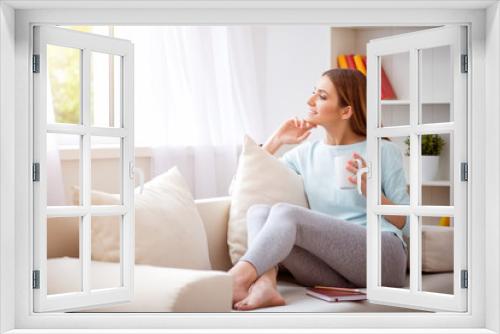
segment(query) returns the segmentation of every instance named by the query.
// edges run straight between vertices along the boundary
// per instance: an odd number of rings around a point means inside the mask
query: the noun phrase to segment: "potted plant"
[[[439,159],[442,149],[446,142],[442,137],[437,134],[430,134],[426,135],[421,135],[421,150],[422,182],[435,180],[438,178],[439,166]],[[410,154],[410,141],[408,136],[405,140],[407,147],[406,155],[409,156]]]

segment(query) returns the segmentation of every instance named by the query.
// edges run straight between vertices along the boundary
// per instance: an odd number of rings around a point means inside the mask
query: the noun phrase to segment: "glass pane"
[[[421,151],[419,156],[420,166],[420,178],[421,182],[420,205],[431,205],[448,206],[453,205],[453,190],[450,180],[453,180],[453,168],[450,153],[452,146],[452,133],[443,133],[441,134],[426,134],[419,136]]]
[[[121,277],[121,236],[122,216],[92,216],[91,221],[91,271],[90,275],[91,279],[91,289],[97,289],[117,287],[122,286]]]
[[[47,219],[47,294],[55,294],[82,291],[82,282],[80,252],[80,228],[81,217],[51,217]]]
[[[82,204],[79,194],[79,189],[81,185],[81,146],[82,140],[80,135],[75,135],[47,133],[47,149],[46,172],[47,182],[47,206],[78,205]]]
[[[80,124],[81,95],[81,50],[53,45],[47,45],[47,123],[61,123]]]
[[[388,137],[378,138],[379,154],[379,189],[381,189],[381,195],[378,201],[380,205],[410,205],[410,187],[409,183],[410,169],[410,159],[408,155],[408,149],[409,137]],[[388,199],[390,203],[385,200]]]
[[[421,290],[428,292],[434,292],[446,294],[453,294],[454,260],[453,217],[449,216],[445,217],[419,217],[419,222],[421,227],[422,255],[421,279],[422,283]]]
[[[91,167],[92,190],[97,190],[115,194],[120,194],[117,198],[117,204],[122,203],[121,200],[122,162],[122,139],[118,137],[103,137],[93,136],[91,139],[91,158],[92,156]],[[97,202],[94,195],[92,197],[91,203],[95,205],[102,204]]]
[[[420,93],[420,109],[419,124],[428,123],[447,122],[452,121],[450,113],[450,106],[452,99],[453,86],[452,65],[450,46],[446,45],[435,48],[423,49],[419,50],[420,71],[419,75]]]
[[[409,51],[402,53],[394,54],[379,57],[379,92],[380,100],[379,127],[397,126],[404,125],[409,125],[410,121],[409,112],[409,100],[410,96],[409,91]]]
[[[382,248],[380,254],[381,263],[379,264],[381,269],[380,279],[377,285],[384,287],[403,288],[409,291],[409,275],[408,254],[404,247],[403,241],[407,242],[402,233],[402,240],[390,229],[394,227],[401,229],[406,223],[410,224],[410,217],[405,215],[398,216],[396,215],[381,215],[379,218],[380,233],[379,238],[381,241]],[[408,229],[409,234],[409,224],[404,230]]]
[[[91,125],[102,127],[121,127],[121,56],[118,56],[95,52],[91,52],[91,74],[90,103]]]
[[[410,107],[409,103],[392,103],[389,101],[381,101],[381,113],[382,121],[381,127],[399,126],[410,125]]]

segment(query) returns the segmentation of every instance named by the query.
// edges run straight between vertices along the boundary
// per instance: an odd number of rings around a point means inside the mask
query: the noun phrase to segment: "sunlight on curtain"
[[[132,27],[117,26],[115,30],[115,37],[131,40],[134,45],[135,83],[135,146],[151,146],[153,153],[151,176],[156,176],[176,164],[189,183],[195,198],[202,198],[227,195],[230,182],[236,170],[238,155],[245,132],[260,142],[265,140],[263,132],[263,110],[257,86],[255,55],[251,26],[208,26]]]
[[[59,205],[63,205],[69,201],[66,197],[66,194],[64,186],[63,176],[59,151],[59,146],[61,145],[54,136],[46,135],[47,154],[46,162],[47,176],[47,206]],[[51,80],[47,80],[46,90],[47,96],[47,103],[46,107],[47,117],[47,123],[55,123],[55,114],[53,104]]]

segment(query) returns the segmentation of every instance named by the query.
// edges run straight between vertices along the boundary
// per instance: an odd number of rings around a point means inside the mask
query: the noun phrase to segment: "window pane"
[[[410,169],[410,159],[407,153],[409,153],[408,149],[409,137],[404,137],[387,137],[389,140],[382,138],[378,138],[379,156],[379,170],[380,174],[379,181],[379,189],[381,189],[381,195],[385,196],[391,203],[390,205],[410,205],[410,187],[409,183]],[[379,204],[383,205],[382,200],[380,195]]]
[[[121,56],[118,56],[95,52],[91,52],[91,74],[90,103],[91,125],[102,127],[121,127]]]
[[[79,190],[81,185],[81,135],[75,135],[47,133],[47,158],[46,162],[47,178],[47,206],[78,205],[82,204],[79,194]]]
[[[410,107],[409,103],[399,103],[387,101],[381,101],[381,121],[382,123],[381,127],[400,126],[409,125],[410,121]]]
[[[422,252],[422,263],[421,272],[422,282],[421,291],[442,293],[447,294],[453,294],[454,258],[453,217],[419,217],[419,221],[421,228]]]
[[[409,290],[409,268],[407,254],[404,249],[403,241],[407,242],[408,238],[403,237],[403,240],[399,239],[390,229],[401,221],[403,221],[410,224],[410,217],[405,215],[401,216],[391,215],[381,215],[379,218],[379,223],[380,231],[379,240],[381,240],[382,250],[381,248],[380,266],[381,270],[378,285],[384,287],[402,288],[403,289]],[[407,228],[409,234],[409,225]],[[396,221],[394,223],[390,221]]]
[[[121,277],[121,236],[122,216],[93,216],[91,219],[91,245],[92,243],[91,252],[91,289],[97,289],[117,287],[122,286]]]
[[[379,92],[380,100],[379,127],[397,126],[404,125],[409,125],[409,101],[410,97],[409,90],[409,51],[402,53],[394,54],[379,57]]]
[[[47,45],[47,123],[61,123],[80,124],[81,95],[81,50],[53,45]]]
[[[122,185],[122,139],[118,137],[103,137],[93,136],[91,139],[91,155],[92,159],[91,164],[92,190],[97,190],[120,195],[117,195],[118,204],[123,202],[121,201]],[[91,203],[95,205],[101,204],[95,201],[94,195],[92,197]]]
[[[452,146],[452,133],[443,133],[441,134],[426,134],[419,136],[421,151],[419,156],[420,164],[420,176],[421,184],[420,205],[431,205],[448,206],[453,205],[453,192],[451,180],[453,180],[453,168],[450,153]]]
[[[80,254],[80,228],[81,217],[51,217],[47,219],[47,294],[56,294],[72,292],[82,292],[82,282]]]
[[[453,84],[452,67],[452,62],[450,50],[450,45],[435,48],[423,49],[419,50],[420,70],[419,76],[420,92],[420,109],[419,124],[428,123],[447,122],[452,121],[450,113],[450,107],[452,99]]]

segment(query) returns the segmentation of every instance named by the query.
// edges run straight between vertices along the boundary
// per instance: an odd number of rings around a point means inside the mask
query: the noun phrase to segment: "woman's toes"
[[[285,300],[281,295],[271,284],[267,283],[262,283],[258,282],[261,284],[253,284],[252,289],[247,297],[239,302],[235,303],[235,308],[239,310],[249,310],[264,307],[285,305]]]
[[[237,302],[242,300],[248,296],[248,290],[245,289],[240,286],[237,286],[233,288],[233,303]]]

